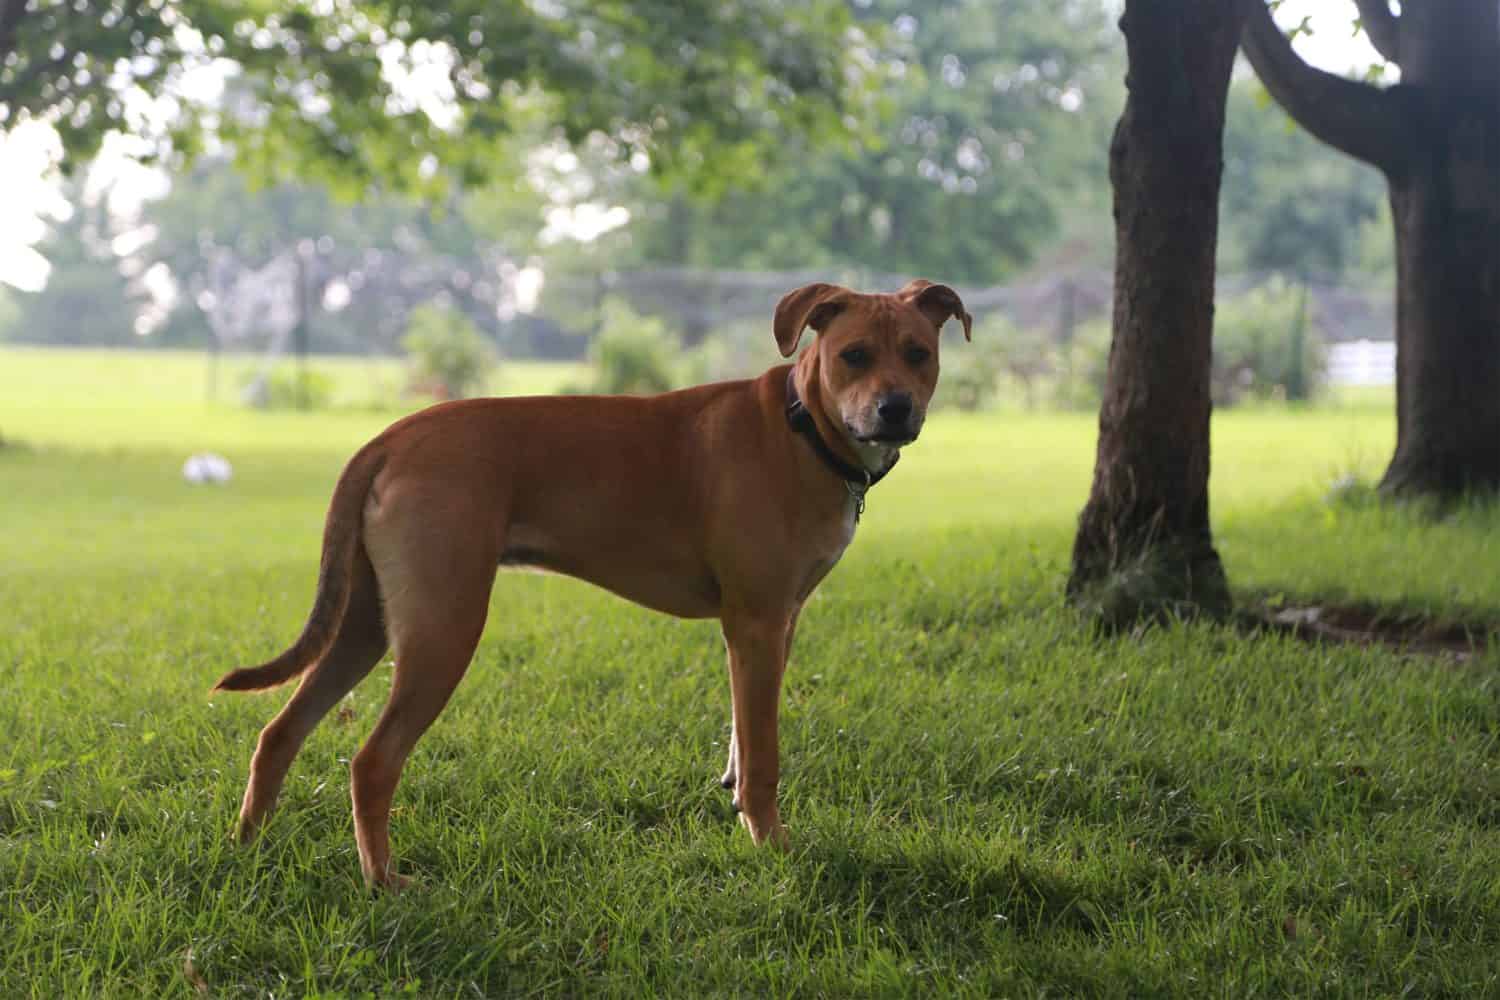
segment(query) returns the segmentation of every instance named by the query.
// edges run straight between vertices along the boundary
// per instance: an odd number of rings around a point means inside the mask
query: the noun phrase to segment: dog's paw
[[[235,842],[241,846],[246,846],[254,841],[259,831],[259,823],[242,816],[237,820],[233,835]]]
[[[392,870],[388,870],[379,876],[371,877],[367,874],[366,881],[367,887],[376,891],[398,894],[418,888],[419,884],[414,878],[399,874]]]
[[[414,878],[396,873],[390,873],[385,881],[377,887],[392,894],[398,894],[418,888],[419,884]]]
[[[787,829],[777,816],[759,823],[753,820],[743,810],[739,814],[740,823],[747,829],[755,845],[767,847],[784,852],[790,847]]]

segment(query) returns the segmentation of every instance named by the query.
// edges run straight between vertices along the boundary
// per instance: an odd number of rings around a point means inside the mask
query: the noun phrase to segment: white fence
[[[1327,377],[1330,384],[1337,386],[1389,386],[1394,384],[1396,373],[1396,346],[1393,340],[1361,340],[1330,344],[1327,349]]]

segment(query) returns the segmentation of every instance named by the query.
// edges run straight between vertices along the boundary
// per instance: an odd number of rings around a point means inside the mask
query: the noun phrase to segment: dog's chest
[[[852,541],[854,537],[863,508],[863,500],[851,493],[846,499],[844,505],[842,524],[842,539],[835,560]]]
[[[835,511],[826,511],[820,519],[817,548],[821,556],[828,560],[830,566],[837,561],[854,538],[861,514],[861,505],[852,493],[844,497]]]
[[[859,506],[851,495],[845,502],[841,516],[835,521],[828,522],[826,530],[821,535],[821,544],[817,546],[817,556],[810,567],[799,588],[799,599],[805,600],[837,563],[855,535],[859,517]]]

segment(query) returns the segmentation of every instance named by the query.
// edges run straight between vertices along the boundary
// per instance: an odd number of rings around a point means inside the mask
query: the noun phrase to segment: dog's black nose
[[[877,412],[882,421],[887,424],[896,425],[904,424],[912,414],[913,404],[910,395],[903,393],[893,393],[881,399],[877,406]]]

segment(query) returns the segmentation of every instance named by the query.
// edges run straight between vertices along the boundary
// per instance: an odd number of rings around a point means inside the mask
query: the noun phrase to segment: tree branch
[[[1361,24],[1372,45],[1382,57],[1392,62],[1399,62],[1399,20],[1392,11],[1388,0],[1354,0],[1359,11]]]
[[[19,24],[26,12],[27,0],[5,0],[0,7],[0,63],[9,56],[14,49]]]
[[[1248,10],[1241,47],[1263,84],[1285,111],[1314,137],[1353,157],[1376,166],[1389,173],[1402,169],[1405,146],[1402,117],[1394,93],[1311,67],[1295,53],[1289,40],[1275,23],[1264,0],[1243,0]]]

